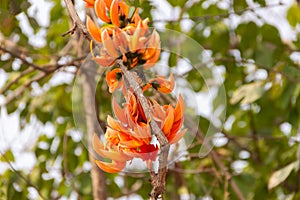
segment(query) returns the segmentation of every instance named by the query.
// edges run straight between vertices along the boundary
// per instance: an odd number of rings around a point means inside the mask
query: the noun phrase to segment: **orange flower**
[[[95,40],[103,44],[103,46],[100,51],[100,55],[95,58],[96,62],[103,66],[112,66],[117,58],[122,58],[126,66],[130,69],[139,64],[143,64],[146,69],[150,68],[158,61],[160,54],[160,38],[155,29],[151,34],[148,28],[149,19],[147,17],[144,21],[139,17],[137,8],[131,19],[128,19],[129,6],[122,0],[95,0],[94,5],[95,11],[98,17],[103,21],[111,24],[98,28],[96,24],[88,16],[86,23],[88,31]],[[90,0],[90,4],[93,2]]]
[[[122,0],[84,0],[86,3],[86,7],[94,7],[95,12],[99,19],[100,19],[104,22],[109,23],[111,23],[116,26],[121,28],[125,27],[128,23],[133,23],[138,20],[140,20],[140,18],[138,14],[138,10],[137,8],[131,19],[128,18],[129,12],[129,6]]]
[[[115,148],[105,148],[104,146],[96,134],[94,134],[93,141],[93,149],[101,156],[105,158],[111,159],[113,161],[110,163],[97,160],[95,161],[99,168],[100,168],[104,171],[110,173],[115,173],[120,171],[125,167],[126,163],[126,161],[130,159],[131,158],[127,156],[119,151]]]
[[[149,83],[142,87],[143,91],[145,91],[149,88],[152,87],[165,94],[168,94],[173,91],[174,87],[175,84],[173,75],[171,73],[170,78],[170,80],[168,80],[163,76],[159,76],[156,78],[150,80]]]
[[[96,152],[101,156],[109,159],[113,161],[110,162],[97,161],[97,165],[102,169],[107,172],[111,172],[112,173],[120,171],[125,167],[126,161],[131,160],[135,157],[141,158],[142,160],[146,161],[149,167],[151,167],[151,162],[155,160],[157,155],[158,147],[151,143],[152,138],[150,126],[150,120],[147,120],[139,102],[137,100],[134,94],[128,91],[128,96],[126,97],[126,101],[123,108],[121,108],[114,98],[112,106],[117,119],[115,119],[108,115],[107,121],[108,125],[105,135],[106,142],[104,146],[99,139],[94,137],[93,146]]]
[[[184,120],[184,102],[182,96],[180,95],[177,103],[174,109],[171,105],[160,106],[156,101],[152,100],[153,104],[151,108],[154,119],[160,127],[167,138],[170,144],[173,144],[177,142],[181,139],[184,134],[186,130],[180,131],[181,128]]]
[[[148,69],[156,63],[159,58],[160,54],[160,41],[158,33],[154,30],[151,35],[147,38],[148,30],[131,27],[133,28],[129,29],[129,28],[125,31],[118,28],[104,27],[99,30],[93,22],[88,18],[88,30],[93,32],[90,33],[97,41],[102,42],[103,46],[100,50],[100,56],[95,57],[94,60],[102,66],[112,66],[115,62],[116,59],[121,58],[123,59],[125,65],[130,69],[134,67],[139,64],[144,64],[144,67]],[[133,34],[129,36],[128,32]]]
[[[123,85],[123,83],[122,72],[120,68],[116,68],[111,71],[107,71],[106,76],[106,81],[109,88],[109,92],[112,93],[116,90],[121,88]]]
[[[87,7],[93,7],[98,18],[107,24],[99,28],[88,16],[86,23],[88,31],[95,40],[101,44],[99,55],[95,56],[93,53],[93,58],[99,65],[108,67],[114,65],[117,59],[122,59],[125,66],[129,69],[135,68],[138,64],[144,65],[145,70],[150,68],[159,60],[161,49],[160,37],[156,30],[150,31],[148,26],[149,18],[142,20],[139,15],[137,8],[132,16],[129,16],[129,6],[122,0],[84,0]],[[115,117],[107,116],[107,122],[108,126],[105,135],[105,143],[103,144],[98,137],[94,134],[93,145],[96,152],[102,157],[110,160],[109,162],[96,160],[96,164],[103,170],[110,173],[115,173],[121,171],[126,165],[126,163],[136,157],[144,160],[150,169],[152,162],[156,160],[159,147],[153,144],[154,139],[150,127],[150,119],[147,118],[143,109],[136,96],[131,89],[122,88],[125,96],[125,102],[121,107],[113,97],[112,107]],[[184,134],[185,130],[180,131],[183,122],[184,104],[182,97],[180,95],[178,101],[175,107],[168,105],[161,106],[154,100],[147,102],[151,109],[153,119],[158,125],[167,138],[170,144],[176,143]],[[136,80],[140,85],[144,91],[151,87],[163,93],[168,94],[174,89],[174,78],[171,74],[169,80],[162,76],[158,76],[149,80],[148,84],[142,86],[145,82],[144,78]],[[120,88],[125,84],[122,76],[122,71],[119,67],[106,72],[106,81],[111,93]]]
[[[165,94],[168,94],[173,91],[174,87],[175,84],[173,75],[171,73],[170,78],[170,80],[168,80],[163,76],[159,76],[156,78],[150,79],[149,83],[145,85],[143,85],[143,81],[138,78],[138,80],[136,80],[140,85],[141,86],[143,91],[145,91],[151,87]],[[112,70],[108,70],[106,74],[106,81],[109,88],[109,92],[112,93],[116,90],[121,88],[124,84],[124,81],[122,75],[122,71],[120,68],[116,68]],[[126,94],[126,90],[125,93],[123,94]]]
[[[121,171],[125,166],[127,161],[131,160],[136,157],[146,161],[148,167],[151,168],[152,161],[156,160],[158,151],[158,147],[151,143],[152,138],[150,126],[150,120],[147,120],[141,107],[134,94],[128,91],[128,95],[122,109],[114,98],[112,107],[117,119],[108,116],[107,120],[108,126],[105,135],[106,142],[104,146],[96,135],[95,137],[94,135],[93,146],[96,152],[102,157],[110,159],[112,162],[96,161],[96,164],[105,171],[111,173],[115,173]],[[154,119],[167,138],[170,144],[174,144],[180,140],[184,134],[186,130],[180,131],[183,122],[184,104],[183,99],[180,95],[175,108],[170,105],[161,106],[156,101],[152,100],[152,104],[151,108]]]

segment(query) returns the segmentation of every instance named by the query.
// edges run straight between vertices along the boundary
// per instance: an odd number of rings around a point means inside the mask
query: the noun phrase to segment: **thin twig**
[[[233,190],[238,198],[241,200],[245,200],[245,198],[243,194],[239,188],[236,183],[233,179],[232,176],[229,171],[228,171],[226,166],[222,163],[221,159],[217,153],[212,149],[209,153],[212,158],[217,165],[218,167],[221,171],[224,176],[227,177]],[[197,133],[197,137],[201,140],[205,139],[204,138],[204,136],[202,132],[198,129]],[[203,143],[203,145],[207,145],[207,143]]]
[[[40,73],[35,76],[29,81],[20,87],[15,90],[12,94],[7,97],[6,97],[4,105],[6,105],[16,98],[18,97],[25,92],[28,87],[34,82],[38,81],[46,77],[49,74],[45,73],[42,72]]]
[[[42,192],[41,194],[41,189],[39,188],[35,185],[29,180],[26,178],[17,170],[15,168],[10,161],[6,156],[6,155],[1,152],[0,153],[1,155],[9,166],[11,170],[25,182],[28,186],[32,187],[36,190],[39,195],[41,199],[46,200],[47,198],[43,196]]]
[[[255,153],[254,155],[254,159],[257,163],[257,164],[261,165],[262,163],[261,157],[260,154],[260,150],[257,137],[258,136],[255,123],[254,120],[254,115],[252,110],[250,108],[249,112],[249,116],[250,128],[251,128],[250,132],[252,139],[253,144]]]
[[[96,45],[98,42],[92,38],[88,31],[86,27],[81,20],[78,15],[75,9],[74,5],[71,0],[64,0],[66,7],[71,18],[73,22],[73,27],[77,27],[80,30],[84,37],[90,41],[92,40]]]
[[[72,28],[66,32],[60,35],[63,37],[64,37],[69,34],[73,35],[76,30],[77,26],[78,25],[74,23]]]
[[[20,59],[23,63],[28,65],[40,71],[47,72],[47,69],[43,68],[42,68],[39,66],[26,60],[27,59],[23,57],[25,56],[22,56],[5,48],[0,45],[0,50],[4,52],[8,53],[14,57]]]
[[[20,89],[19,88],[15,91],[18,91],[17,94],[13,94],[6,99],[6,104],[13,100],[15,98],[22,94],[26,88],[26,87],[30,86],[30,84],[34,82],[40,80],[45,77],[49,75],[59,69],[63,67],[71,66],[75,66],[79,65],[77,64],[76,63],[81,61],[87,57],[85,56],[81,56],[83,57],[76,58],[64,64],[57,64],[59,63],[53,64],[47,64],[40,67],[43,68],[47,70],[46,72],[41,72],[40,75],[38,75],[43,77],[37,78],[38,79],[36,80],[34,78],[30,80],[21,87],[19,87],[23,89]],[[0,94],[3,94],[8,91],[9,88],[13,85],[17,83],[18,83],[19,80],[26,75],[34,71],[35,68],[28,68],[28,69],[20,73],[20,75],[13,80],[7,84],[0,90]],[[41,74],[45,74],[43,76]]]
[[[12,85],[17,84],[20,79],[26,75],[30,73],[35,71],[35,69],[31,67],[29,68],[28,68],[20,73],[15,79],[5,85],[4,86],[0,91],[0,94],[4,94]]]

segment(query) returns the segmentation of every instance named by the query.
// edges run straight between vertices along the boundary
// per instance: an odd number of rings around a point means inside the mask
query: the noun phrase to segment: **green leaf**
[[[246,0],[234,0],[233,3],[233,7],[235,12],[240,12],[240,11],[245,9],[247,6]]]
[[[186,0],[168,0],[168,1],[170,4],[171,5],[174,7],[179,6],[180,7],[184,7],[184,6],[186,2]]]
[[[7,113],[10,114],[16,111],[18,107],[19,106],[17,106],[15,101],[11,101],[13,102],[10,102],[6,105]]]
[[[9,14],[10,13],[6,10],[0,10],[1,11],[0,14],[0,22],[1,20],[0,27],[0,31],[6,36],[10,36],[10,35],[13,31],[16,25],[16,21],[13,15]]]
[[[234,92],[232,98],[230,99],[230,103],[232,104],[235,104],[241,101],[241,104],[246,104],[254,102],[262,96],[264,92],[263,83],[262,81],[258,81],[260,82],[256,82],[248,84],[243,85]]]
[[[300,21],[300,9],[299,5],[295,2],[289,9],[287,12],[287,19],[291,26],[295,28],[296,26]]]
[[[11,150],[7,150],[6,152],[1,155],[1,157],[0,161],[5,162],[14,162],[15,161],[14,156]]]
[[[211,50],[215,53],[213,54],[223,53],[227,52],[228,49],[230,44],[229,31],[228,26],[223,22],[222,21],[215,23],[211,28],[211,33],[207,40],[207,41],[211,47]]]
[[[200,1],[198,2],[193,4],[187,11],[187,12],[191,18],[192,17],[193,17],[201,15],[203,10],[202,3],[204,3]]]
[[[252,0],[257,3],[258,3],[262,6],[265,6],[266,4],[265,0]]]
[[[168,58],[168,63],[169,67],[173,67],[177,65],[178,57],[178,55],[172,52],[170,52],[169,59]]]
[[[263,42],[259,44],[258,45],[256,49],[255,54],[256,63],[265,67],[271,68],[273,61],[273,55],[274,49],[271,49],[267,43]]]
[[[293,66],[290,66],[288,65],[283,68],[283,73],[288,77],[291,79],[296,80],[300,80],[300,70]]]
[[[250,58],[253,57],[254,52],[257,45],[257,38],[259,31],[259,29],[255,22],[250,22],[248,23],[241,24],[237,27],[236,32],[237,34],[240,38],[239,48],[240,48],[242,56],[246,58]]]
[[[268,24],[265,24],[261,27],[260,32],[261,36],[262,34],[262,39],[264,42],[268,42],[274,45],[281,45],[282,43],[279,31],[278,30],[276,27]]]
[[[285,181],[292,171],[293,170],[298,170],[299,168],[299,160],[295,161],[296,162],[291,163],[283,168],[280,169],[274,172],[271,176],[269,180],[268,187],[269,190],[277,186],[284,181]]]

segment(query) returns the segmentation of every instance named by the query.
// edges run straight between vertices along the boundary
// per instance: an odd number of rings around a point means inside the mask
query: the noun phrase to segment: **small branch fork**
[[[62,34],[62,36],[65,36],[71,33],[72,34],[74,33],[77,28],[83,35],[86,39],[90,41],[92,40],[94,44],[97,44],[98,42],[92,38],[88,31],[86,27],[81,20],[78,15],[75,9],[74,5],[71,0],[64,0],[66,7],[68,11],[69,15],[71,18],[73,22],[73,27],[68,31],[67,32]]]

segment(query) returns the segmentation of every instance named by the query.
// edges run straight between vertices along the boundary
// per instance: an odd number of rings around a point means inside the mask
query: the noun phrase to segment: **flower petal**
[[[119,14],[119,5],[118,0],[113,0],[110,7],[110,15],[112,24],[117,25],[115,26],[120,27]]]
[[[188,129],[185,129],[181,131],[176,134],[172,135],[173,136],[168,138],[170,144],[173,144],[178,142],[183,136],[187,130]]]
[[[123,154],[116,149],[114,151],[113,149],[109,150],[105,150],[105,149],[102,143],[96,134],[94,134],[93,139],[93,147],[94,149],[97,153],[98,154],[104,158],[108,158],[115,161],[122,162],[127,161],[128,159],[128,157],[124,154]]]
[[[118,162],[112,161],[112,163],[102,162],[104,161],[95,160],[95,162],[99,168],[100,168],[104,171],[110,173],[115,173],[119,172],[126,166],[126,162]]]
[[[115,58],[119,57],[120,55],[120,54],[117,49],[107,30],[108,29],[104,29],[101,34],[101,40],[102,38],[103,45],[110,56],[114,57]]]
[[[91,35],[96,41],[101,42],[101,35],[99,30],[95,23],[93,22],[89,16],[87,16],[86,24],[88,31]]]
[[[118,119],[120,121],[125,124],[127,124],[128,123],[126,117],[124,110],[120,107],[115,98],[113,97],[112,101],[112,105],[113,111],[115,115]]]
[[[180,120],[182,120],[184,114],[185,104],[184,106],[184,101],[182,97],[182,95],[179,95],[178,101],[176,106],[175,109],[175,116],[174,121],[176,122]]]
[[[100,66],[107,67],[113,65],[115,63],[116,59],[110,56],[102,56],[98,57],[94,57],[93,60],[95,60]]]
[[[102,0],[96,0],[94,5],[94,9],[97,16],[103,21],[107,23],[111,22],[110,21],[110,20],[106,13],[106,6],[104,1]]]
[[[172,106],[168,106],[166,113],[167,116],[166,117],[165,122],[164,120],[163,124],[162,130],[166,136],[167,135],[169,134],[173,124],[174,120],[174,108]]]

